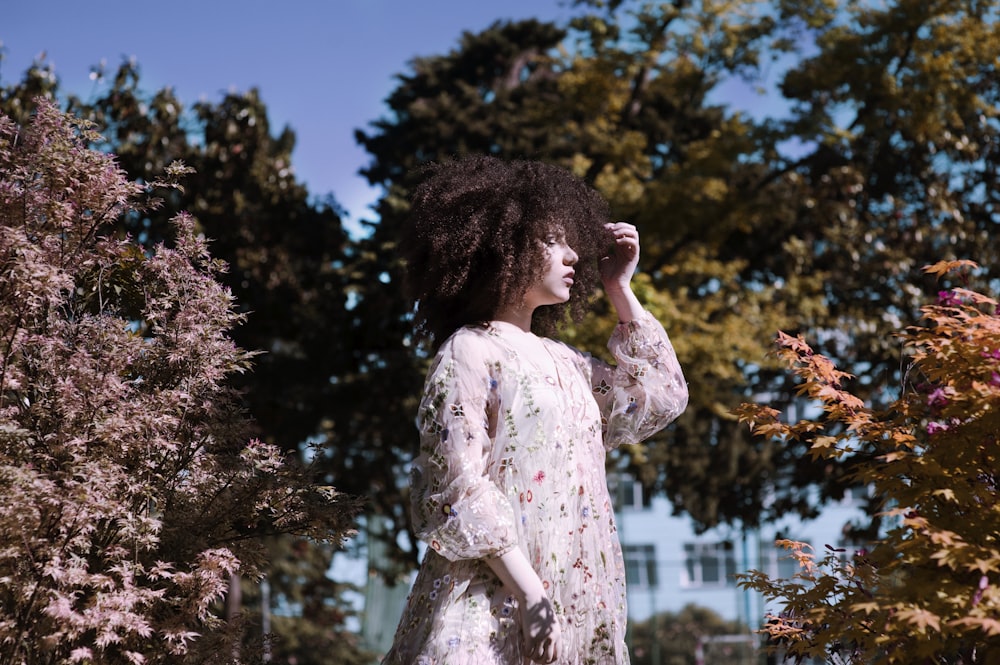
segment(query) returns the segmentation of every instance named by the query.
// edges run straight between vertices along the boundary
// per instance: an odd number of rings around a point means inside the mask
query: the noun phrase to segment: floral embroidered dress
[[[412,512],[418,534],[429,546],[384,665],[526,665],[517,602],[483,560],[520,547],[536,571],[554,606],[562,630],[560,665],[623,665],[629,662],[624,640],[626,624],[625,570],[605,474],[605,451],[620,444],[641,441],[666,426],[682,412],[687,402],[687,386],[664,328],[647,312],[642,318],[617,327],[608,345],[618,364],[611,366],[560,342],[538,337],[503,322],[461,328],[442,345],[430,369],[418,415],[420,451],[411,471]]]

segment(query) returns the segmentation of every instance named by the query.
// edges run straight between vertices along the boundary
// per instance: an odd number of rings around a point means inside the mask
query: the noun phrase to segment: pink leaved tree
[[[909,365],[898,395],[883,408],[874,408],[850,392],[850,376],[837,368],[830,359],[814,352],[803,338],[779,334],[777,354],[800,379],[799,392],[821,408],[821,415],[791,423],[780,421],[778,411],[763,404],[744,404],[737,413],[757,435],[810,444],[810,455],[819,462],[854,456],[858,459],[855,481],[869,488],[886,528],[868,547],[848,552],[828,546],[826,553],[814,553],[806,543],[783,541],[801,567],[791,579],[773,579],[756,570],[742,577],[740,585],[760,592],[779,609],[768,620],[765,631],[787,654],[789,662],[823,662],[849,665],[1000,664],[1000,304],[995,297],[968,285],[980,268],[969,260],[955,260],[928,266],[924,271],[959,284],[939,291],[935,301],[922,307],[924,321],[898,332]]]
[[[0,117],[0,653],[0,663],[202,663],[253,660],[254,654],[235,650],[240,628],[217,617],[232,575],[255,578],[265,562],[260,536],[285,532],[337,543],[350,534],[357,502],[313,482],[307,469],[284,458],[278,449],[248,438],[248,420],[227,380],[236,372],[250,371],[251,355],[235,346],[226,332],[240,322],[230,294],[215,278],[225,267],[211,258],[190,217],[178,216],[174,246],[143,247],[133,239],[107,235],[120,215],[144,216],[145,185],[130,182],[111,155],[87,148],[97,138],[90,128],[42,100],[35,119],[25,128]],[[184,173],[179,165],[166,174],[168,180]]]

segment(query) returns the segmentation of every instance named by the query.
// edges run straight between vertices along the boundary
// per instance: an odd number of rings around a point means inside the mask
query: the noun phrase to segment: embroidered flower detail
[[[526,493],[526,499],[528,503],[532,502],[533,496],[532,492],[533,491],[529,490]]]
[[[462,640],[457,636],[452,636],[447,643],[449,647],[454,648],[458,646]]]
[[[598,394],[605,395],[611,390],[611,386],[603,379],[602,379],[599,384],[593,387],[593,392]]]
[[[430,592],[429,595],[430,600],[436,600],[438,596],[438,591],[435,589]]]
[[[462,405],[458,404],[450,404],[449,408],[452,414],[457,418],[464,418],[464,411]]]
[[[630,414],[634,412],[638,408],[638,404],[635,398],[630,398],[629,403],[625,410],[625,414]]]
[[[438,589],[440,588],[442,584],[442,578],[438,578],[433,581],[433,585],[434,589]]]
[[[582,510],[582,517],[587,518],[589,517],[590,513],[589,506],[585,506]]]
[[[447,503],[442,506],[442,512],[445,516],[449,518],[457,516],[457,512],[450,503]]]
[[[546,476],[544,470],[539,470],[533,477],[534,482],[539,483],[539,484],[543,482]]]

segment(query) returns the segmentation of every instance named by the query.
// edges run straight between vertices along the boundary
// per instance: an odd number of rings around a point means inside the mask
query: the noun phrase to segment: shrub
[[[0,663],[234,662],[238,631],[214,614],[232,575],[257,576],[265,560],[260,535],[286,532],[336,542],[349,535],[356,502],[310,481],[308,470],[284,458],[276,448],[247,438],[248,421],[228,381],[235,372],[249,371],[251,355],[235,346],[226,332],[239,323],[230,294],[215,278],[226,266],[212,259],[190,216],[177,216],[173,246],[144,247],[132,239],[108,234],[120,215],[142,216],[156,201],[143,201],[146,185],[130,182],[111,155],[87,148],[99,138],[90,127],[41,100],[37,114],[25,128],[0,117],[0,502]],[[168,171],[169,181],[185,172],[179,164]]]
[[[740,584],[759,591],[782,607],[764,629],[791,655],[848,663],[1000,663],[1000,446],[1000,313],[996,299],[967,287],[978,266],[966,260],[932,265],[924,270],[960,285],[939,291],[937,301],[922,308],[926,325],[909,327],[899,333],[910,360],[901,392],[883,411],[871,408],[844,388],[849,376],[837,370],[830,360],[813,352],[803,339],[779,334],[778,354],[801,379],[799,391],[822,406],[824,416],[791,424],[778,422],[778,412],[763,405],[743,405],[738,414],[758,435],[808,442],[818,462],[857,454],[870,461],[858,465],[855,481],[870,486],[888,526],[873,546],[844,556],[831,549],[819,557],[799,543],[786,543],[803,566],[792,580],[771,580],[757,571],[745,576]]]

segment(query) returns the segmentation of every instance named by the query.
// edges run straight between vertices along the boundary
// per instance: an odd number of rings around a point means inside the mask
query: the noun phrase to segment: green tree
[[[669,612],[658,614],[645,621],[632,623],[630,627],[630,650],[631,660],[634,665],[698,665],[697,654],[703,638],[720,635],[749,635],[747,628],[734,621],[726,621],[710,609],[689,604],[676,613]],[[730,661],[718,657],[708,661],[715,665],[744,665],[741,661],[735,658]]]
[[[890,518],[888,528],[865,549],[848,553],[829,551],[820,556],[800,543],[787,543],[803,567],[791,580],[771,580],[759,572],[744,576],[740,584],[760,591],[780,607],[765,628],[787,653],[799,659],[810,657],[837,663],[995,663],[1000,655],[1000,594],[996,580],[1000,576],[998,442],[1000,427],[1000,308],[996,299],[970,287],[976,266],[969,261],[942,262],[924,270],[946,281],[934,302],[923,307],[924,326],[909,326],[897,332],[907,351],[908,368],[898,396],[883,408],[872,408],[848,388],[848,375],[810,347],[803,338],[780,334],[777,351],[801,382],[799,390],[822,407],[822,416],[791,423],[780,422],[775,408],[751,403],[741,408],[741,417],[759,436],[809,443],[812,458],[830,463],[868,449],[872,453],[855,469],[855,481],[871,486],[879,510]]]
[[[738,246],[734,233],[745,241],[747,221],[737,213],[764,210],[777,195],[770,189],[747,199],[739,194],[758,181],[761,165],[745,160],[754,149],[748,124],[705,102],[721,70],[744,66],[744,55],[727,64],[714,60],[709,45],[691,44],[680,35],[691,26],[705,23],[694,8],[678,7],[641,24],[628,36],[608,18],[590,16],[575,23],[570,47],[565,32],[535,21],[496,25],[478,35],[466,34],[456,50],[444,56],[417,59],[388,100],[391,114],[357,137],[374,158],[365,175],[387,192],[377,206],[379,219],[358,255],[358,313],[383,327],[360,341],[363,355],[377,359],[385,374],[407,379],[392,386],[402,411],[386,414],[395,422],[404,421],[422,374],[421,361],[412,359],[405,301],[399,296],[400,273],[394,245],[405,216],[410,172],[423,162],[471,152],[546,159],[561,164],[590,179],[609,197],[617,215],[636,219],[644,235],[644,265],[651,280],[643,290],[646,301],[667,324],[682,357],[698,374],[688,412],[673,429],[670,446],[635,447],[629,451],[634,469],[647,482],[667,489],[676,504],[708,527],[726,516],[756,521],[768,459],[747,446],[748,437],[727,414],[748,386],[744,371],[758,370],[765,351],[762,332],[787,324],[791,305],[799,300],[783,296],[805,278],[791,272],[781,293],[768,282],[750,284],[739,281],[749,262],[743,257],[719,256],[719,245]],[[598,311],[596,319],[568,334],[569,341],[599,352],[613,323],[609,313]],[[408,457],[413,438],[404,431],[373,430],[372,445],[388,442],[400,461],[393,468],[395,478]],[[405,500],[386,494],[381,503],[400,529],[406,526]],[[741,32],[739,47],[749,52],[769,28],[767,21]],[[734,5],[723,5],[712,19],[723,24]],[[693,47],[700,48],[701,64],[691,57]]]
[[[990,266],[996,248],[986,240],[996,223],[996,117],[997,14],[994,2],[872,3],[704,2],[576,2],[580,12],[564,30],[536,22],[500,23],[479,34],[469,34],[447,55],[415,59],[388,101],[390,113],[357,137],[373,157],[365,175],[385,190],[371,234],[358,256],[358,313],[385,326],[362,342],[363,356],[385,376],[401,378],[386,399],[403,408],[391,418],[409,413],[408,395],[418,387],[421,365],[407,359],[408,330],[394,250],[414,166],[468,152],[539,158],[561,164],[589,179],[610,199],[615,215],[637,221],[643,236],[644,301],[666,322],[683,362],[692,369],[690,408],[661,441],[628,450],[627,466],[705,528],[726,521],[749,526],[792,511],[810,517],[828,497],[841,495],[866,453],[820,466],[799,448],[751,438],[730,412],[751,394],[774,394],[776,404],[792,402],[795,389],[767,356],[765,342],[777,328],[805,332],[857,377],[859,395],[878,402],[899,379],[899,349],[892,341],[896,323],[918,310],[917,288],[906,277],[919,262],[972,255]],[[756,78],[778,58],[789,64],[777,90],[788,102],[787,118],[756,120],[709,101],[721,82],[734,77]],[[372,421],[369,441],[392,453],[392,477],[400,477],[410,442]],[[598,353],[610,323],[599,311],[594,320],[570,332],[567,340]],[[383,511],[406,527],[397,498],[386,493]]]
[[[23,74],[19,84],[0,87],[0,113],[10,118],[17,124],[26,124],[36,107],[37,98],[54,99],[58,86],[58,80],[51,64],[45,61],[44,55],[40,58],[36,59],[32,64]],[[0,67],[5,59],[6,48],[0,45]]]

